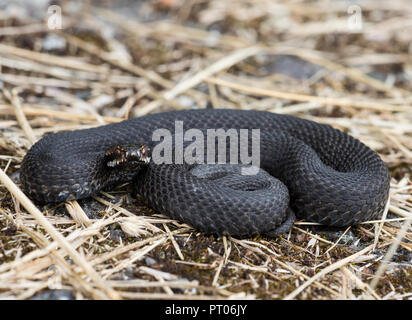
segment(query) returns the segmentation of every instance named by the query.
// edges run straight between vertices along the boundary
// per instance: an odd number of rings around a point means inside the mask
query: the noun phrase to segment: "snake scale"
[[[355,138],[330,126],[288,115],[281,115],[263,111],[216,109],[162,112],[90,129],[61,132],[45,136],[29,150],[22,163],[20,175],[23,189],[28,196],[39,202],[47,203],[88,197],[107,187],[127,181],[134,180],[134,193],[141,195],[150,207],[209,234],[241,236],[245,237],[257,234],[271,236],[288,231],[296,218],[333,226],[347,226],[378,217],[383,211],[388,198],[389,186],[389,173],[381,158],[373,151]],[[120,161],[108,163],[107,153],[112,147],[133,144],[146,146],[152,150],[156,145],[152,138],[153,131],[160,128],[173,132],[176,120],[182,121],[185,130],[192,129],[206,130],[210,128],[221,129],[260,129],[259,171],[253,175],[240,174],[241,165],[229,164],[159,164],[152,161],[134,166],[121,165]],[[252,136],[248,137],[246,148],[251,148]]]

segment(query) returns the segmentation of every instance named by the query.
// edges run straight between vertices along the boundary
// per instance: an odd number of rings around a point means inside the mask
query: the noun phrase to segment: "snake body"
[[[275,114],[270,112],[217,109],[203,109],[158,113],[90,129],[61,132],[45,136],[29,150],[22,163],[20,175],[23,189],[28,196],[39,202],[56,202],[87,197],[110,185],[135,179],[135,192],[142,196],[150,207],[206,232],[221,235],[248,236],[256,234],[272,235],[287,231],[296,217],[333,226],[347,226],[378,217],[383,211],[388,198],[389,176],[386,166],[377,154],[358,140],[330,126],[288,115]],[[151,140],[155,129],[163,128],[173,132],[177,120],[182,121],[185,129],[260,129],[260,169],[256,175],[243,175],[239,172],[243,165],[225,164],[157,164],[152,162],[144,168],[138,170],[111,168],[105,164],[104,156],[107,149],[122,144],[144,144],[152,148],[158,143]],[[251,137],[246,147],[251,147]]]

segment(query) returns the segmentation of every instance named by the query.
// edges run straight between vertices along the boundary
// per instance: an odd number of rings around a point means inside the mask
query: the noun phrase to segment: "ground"
[[[411,59],[412,42],[411,7],[407,1],[323,1],[211,0],[197,1],[175,0],[140,1],[0,1],[0,167],[13,181],[0,174],[0,299],[97,299],[101,298],[154,299],[411,299],[412,277],[412,202],[411,189],[412,140]],[[47,133],[85,128],[161,111],[207,107],[264,110],[297,116],[332,125],[359,139],[377,152],[389,168],[391,179],[390,201],[381,219],[346,228],[330,228],[299,220],[289,233],[275,238],[242,239],[208,236],[146,207],[141,199],[131,197],[128,184],[101,193],[92,198],[53,205],[30,207],[31,202],[19,192],[19,169],[23,157],[32,144]]]

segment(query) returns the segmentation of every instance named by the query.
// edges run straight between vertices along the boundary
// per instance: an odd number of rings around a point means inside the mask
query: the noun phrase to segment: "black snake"
[[[208,233],[221,235],[248,236],[256,234],[272,235],[287,231],[297,217],[327,225],[338,226],[347,226],[378,217],[384,209],[389,189],[389,175],[386,166],[376,153],[356,139],[343,132],[326,125],[288,115],[281,115],[268,112],[214,109],[163,112],[90,129],[62,132],[45,136],[30,149],[22,162],[21,171],[22,187],[28,196],[39,202],[56,202],[87,197],[110,185],[135,179],[135,192],[143,197],[150,207]],[[154,130],[161,128],[174,132],[177,120],[182,121],[185,130],[197,128],[204,134],[210,128],[227,130],[235,128],[237,134],[242,129],[260,129],[260,169],[256,175],[244,175],[239,171],[247,165],[223,164],[160,164],[149,161],[145,152],[154,148],[158,142],[151,141]],[[133,165],[123,164],[122,151],[125,155],[130,144],[143,146],[128,154]],[[250,151],[253,146],[252,135],[248,135],[246,148]],[[191,142],[185,141],[185,147]],[[235,153],[240,153],[242,146]]]

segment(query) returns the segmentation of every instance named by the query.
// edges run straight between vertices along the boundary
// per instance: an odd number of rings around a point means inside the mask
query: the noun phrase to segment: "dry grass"
[[[361,1],[363,24],[360,30],[350,31],[347,24],[349,1],[287,1],[255,0],[206,1],[161,0],[144,2],[126,1],[65,1],[63,7],[63,29],[52,31],[46,27],[47,6],[32,4],[30,17],[27,8],[29,1],[0,9],[0,233],[0,299],[25,299],[50,294],[85,299],[410,299],[412,295],[412,191],[411,175],[412,155],[412,46],[412,9],[407,0],[392,1],[388,4],[372,1]],[[294,115],[329,124],[348,132],[378,152],[391,170],[390,200],[381,219],[345,229],[330,229],[300,220],[285,237],[244,239],[208,237],[187,226],[146,208],[139,199],[131,199],[128,185],[104,192],[90,199],[53,206],[37,207],[19,190],[18,174],[20,163],[28,148],[46,133],[84,128],[161,111],[206,107],[216,107],[263,110]]]

